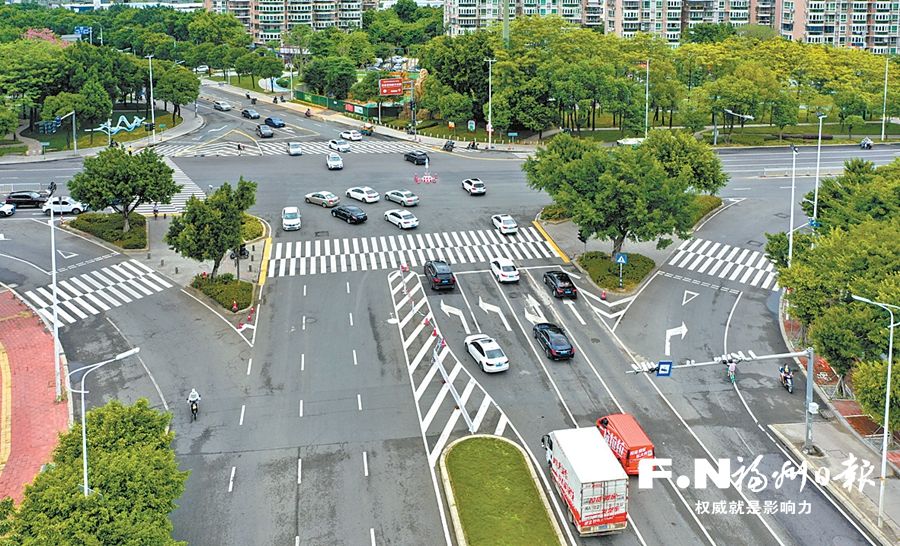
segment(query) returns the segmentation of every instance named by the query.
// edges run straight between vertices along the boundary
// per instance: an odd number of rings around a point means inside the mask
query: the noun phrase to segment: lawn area
[[[467,544],[471,546],[506,545],[523,545],[536,546],[560,544],[548,514],[521,451],[506,441],[489,437],[475,437],[455,443],[446,457],[446,468]]]
[[[619,290],[619,265],[612,261],[607,253],[595,251],[591,251],[580,255],[578,259],[579,265],[586,270],[596,285],[606,290]],[[655,262],[651,259],[640,254],[628,253],[628,263],[622,266],[623,284],[621,290],[628,291],[635,289],[655,267]]]
[[[90,234],[125,249],[143,249],[147,247],[146,218],[139,214],[132,212],[129,216],[129,229],[128,233],[123,233],[124,221],[123,215],[116,213],[109,214],[101,213],[83,213],[68,222],[70,227]]]
[[[234,74],[232,74],[230,80],[220,75],[210,76],[203,76],[207,79],[219,82],[225,82],[232,86],[256,93],[272,95],[276,95],[285,94],[285,101],[293,99],[293,95],[287,92],[283,92],[273,93],[266,91],[257,85],[259,78],[255,76],[243,76],[239,78]],[[295,85],[300,83],[295,73],[294,80]]]
[[[235,302],[239,309],[247,309],[252,303],[253,299],[254,285],[248,281],[237,281],[231,273],[225,273],[212,278],[208,276],[197,275],[191,283],[192,287],[199,290],[228,310],[232,310]]]
[[[28,146],[20,141],[15,140],[0,140],[0,157],[7,154],[24,154],[28,150]]]
[[[34,132],[23,130],[21,134],[39,141],[51,143],[45,151],[56,151],[71,150],[72,125],[70,117],[62,122],[56,133],[42,134],[37,130],[37,124]],[[91,143],[91,132],[85,131],[79,121],[78,142],[78,149],[84,149],[108,145],[109,139],[105,133],[98,131],[94,132],[93,143]],[[113,136],[114,141],[126,145],[142,139],[147,139],[151,136],[144,128],[146,123],[150,123],[150,116],[130,133],[123,129]],[[173,124],[172,113],[165,110],[156,110],[156,136],[182,123],[182,118],[176,116]],[[146,115],[142,104],[138,109],[130,108],[124,108],[120,107],[114,110],[111,117],[113,127],[117,126],[120,116],[124,115],[129,123],[133,121],[134,116],[142,118]]]

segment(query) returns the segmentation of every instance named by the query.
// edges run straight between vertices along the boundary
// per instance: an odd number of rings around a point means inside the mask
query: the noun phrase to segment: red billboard
[[[387,78],[379,80],[380,88],[380,95],[384,96],[387,95],[403,95],[403,83],[401,78]]]

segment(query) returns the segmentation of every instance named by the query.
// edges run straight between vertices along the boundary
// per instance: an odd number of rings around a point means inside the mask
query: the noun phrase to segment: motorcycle
[[[477,142],[473,141],[467,145],[466,149],[477,149],[478,145],[477,146]]]
[[[412,128],[408,128],[407,130],[407,134],[410,135],[415,135],[416,133],[414,129]]]
[[[230,249],[230,257],[232,260],[236,259],[236,256],[239,255],[241,259],[249,259],[250,255],[249,251],[243,243],[240,247],[238,254],[236,254],[234,249]]]
[[[305,112],[305,116],[308,118],[312,117],[312,114],[310,110],[308,110]]]
[[[195,400],[190,402],[190,406],[192,415],[192,419],[195,420],[197,419],[198,409],[198,401]]]
[[[278,99],[277,97],[273,97],[273,103],[276,104],[278,103]]]
[[[280,97],[280,102],[283,103],[285,102],[285,100],[283,96]]]
[[[788,371],[782,378],[782,382],[783,386],[788,392],[792,394],[793,390],[793,373]]]
[[[451,141],[447,141],[443,146],[443,150],[445,151],[452,152],[455,144],[451,139]]]
[[[255,97],[250,99],[252,105],[256,105],[257,103],[257,99]]]
[[[733,385],[736,379],[736,362],[732,361],[727,361],[726,365],[728,368],[727,377]]]
[[[248,91],[245,95],[247,99],[251,99],[251,96],[249,92]]]
[[[864,150],[868,150],[872,149],[873,143],[873,141],[867,137],[862,140],[860,144],[860,148]]]

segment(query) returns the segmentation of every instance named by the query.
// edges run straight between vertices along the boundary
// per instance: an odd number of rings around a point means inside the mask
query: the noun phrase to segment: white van
[[[282,228],[286,231],[299,230],[301,227],[301,215],[298,207],[294,206],[284,207],[282,213]]]

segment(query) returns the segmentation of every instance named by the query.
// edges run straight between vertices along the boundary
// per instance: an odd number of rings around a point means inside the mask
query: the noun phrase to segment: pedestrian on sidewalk
[[[159,208],[158,206],[158,202],[155,202],[153,206],[153,211],[154,219],[157,219],[158,217]]]
[[[134,151],[132,146],[129,146],[128,149],[128,155],[131,156],[133,155],[133,151]]]

